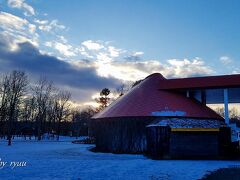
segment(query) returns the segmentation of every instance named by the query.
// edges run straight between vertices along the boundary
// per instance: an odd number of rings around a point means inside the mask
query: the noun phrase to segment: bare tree
[[[234,107],[232,108],[231,109],[229,115],[230,113],[230,118],[238,119],[239,118],[239,114],[237,109]]]
[[[60,127],[62,120],[68,116],[70,111],[69,110],[70,104],[68,103],[70,99],[71,95],[69,92],[65,91],[61,91],[56,95],[55,102],[55,111],[58,124],[57,131],[57,140],[59,140],[60,131]]]
[[[24,73],[26,72],[18,71],[14,71],[12,72],[4,78],[4,83],[6,86],[6,92],[5,97],[7,101],[6,112],[4,113],[8,116],[7,119],[7,129],[8,133],[7,137],[8,141],[8,145],[11,145],[12,139],[12,129],[14,118],[16,121],[18,114],[17,116],[17,111],[19,107],[21,100],[23,97],[27,89],[28,82],[27,75]]]
[[[239,117],[239,115],[237,110],[234,106],[233,108],[229,109],[229,117],[233,119],[233,118],[238,119]],[[222,107],[218,107],[214,110],[221,116],[224,117],[224,108]]]
[[[1,131],[1,137],[4,137],[5,136],[6,126],[5,121],[6,123],[7,113],[7,107],[8,103],[7,94],[9,86],[8,77],[7,75],[2,75],[0,85],[0,104],[1,102],[0,109],[0,118],[1,128],[2,126]]]
[[[214,110],[221,116],[224,117],[224,108],[220,107],[218,107]]]
[[[117,88],[116,89],[116,93],[118,97],[120,97],[124,95],[125,93],[125,86],[127,85],[123,84],[121,85]]]
[[[122,84],[118,87],[116,89],[114,93],[115,94],[117,94],[115,96],[121,97],[122,96],[128,92],[130,89],[131,91],[131,89],[133,85],[133,84],[129,82],[129,83]]]
[[[42,133],[44,132],[43,125],[45,124],[46,120],[48,104],[50,99],[52,95],[53,89],[54,89],[52,83],[46,80],[46,78],[40,78],[40,79],[37,84],[33,87],[33,97],[35,98],[36,104],[36,122],[37,134],[38,140],[41,140]]]
[[[14,71],[9,74],[3,75],[0,78],[0,136],[8,139],[8,144],[11,145],[14,132],[16,136],[17,135],[24,135],[25,139],[29,134],[29,139],[34,134],[37,139],[41,141],[43,133],[49,132],[48,134],[52,133],[57,132],[57,138],[59,139],[60,132],[67,133],[72,126],[61,126],[61,124],[71,124],[71,122],[62,122],[70,118],[70,105],[69,100],[71,96],[69,92],[63,91],[57,91],[53,84],[45,78],[40,78],[40,80],[32,85],[31,91],[27,91],[28,83],[28,79],[25,73],[20,71]]]
[[[28,97],[24,99],[22,103],[21,114],[21,120],[26,122],[32,120],[31,118],[32,118],[34,111],[34,106],[33,99],[35,98],[30,98]]]
[[[49,135],[52,134],[52,136],[55,132],[56,122],[57,120],[56,109],[55,96],[51,96],[48,103],[47,113],[48,119],[48,123],[47,127],[48,127],[47,131]]]

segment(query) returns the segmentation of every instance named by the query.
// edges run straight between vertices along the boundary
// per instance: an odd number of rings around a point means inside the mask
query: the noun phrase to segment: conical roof
[[[156,73],[151,75],[146,78],[140,83],[133,88],[126,94],[121,97],[111,104],[105,109],[97,114],[93,117],[94,119],[101,118],[124,117],[145,117],[150,116],[165,117],[186,117],[197,118],[220,119],[224,119],[216,113],[211,109],[206,106],[201,104],[196,101],[179,94],[172,91],[160,90],[159,89],[160,84],[167,81],[160,73]]]

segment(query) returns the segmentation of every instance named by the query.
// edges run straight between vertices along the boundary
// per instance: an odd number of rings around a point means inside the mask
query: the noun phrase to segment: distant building
[[[218,158],[225,155],[231,142],[231,131],[228,125],[228,105],[229,99],[234,102],[240,100],[240,89],[238,95],[237,91],[240,86],[240,75],[203,77],[176,79],[165,79],[161,74],[155,73],[146,78],[127,93],[114,102],[108,107],[93,117],[94,127],[94,133],[96,140],[96,149],[102,152],[125,153],[146,153],[154,158],[163,158],[167,159],[174,158]],[[205,105],[208,103],[219,103],[224,102],[225,106],[225,119]]]

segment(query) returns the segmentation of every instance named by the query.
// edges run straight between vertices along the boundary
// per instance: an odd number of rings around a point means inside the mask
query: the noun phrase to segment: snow
[[[68,140],[59,142],[55,141],[44,141],[40,142],[36,141],[31,141],[15,140],[12,146],[7,146],[6,141],[0,141],[0,166],[2,161],[7,162],[8,166],[0,167],[0,179],[42,179],[79,179],[83,180],[94,179],[121,179],[125,180],[130,179],[168,179],[189,180],[201,178],[207,171],[230,166],[240,166],[240,161],[194,160],[151,160],[142,155],[134,155],[103,153],[95,153],[88,150],[95,145],[75,144],[71,143],[69,138],[64,138]],[[10,167],[9,164],[12,161],[17,162],[26,162],[26,167]]]
[[[152,112],[151,114],[154,116],[185,116],[186,114],[186,112],[182,111],[173,111],[168,110],[164,111],[160,111]]]
[[[42,137],[41,142],[49,141],[51,142],[55,141],[60,142],[65,141],[70,141],[70,142],[74,140],[82,140],[88,137],[86,136],[75,137],[65,136],[59,136],[59,140],[57,141],[57,137],[56,135],[54,136],[49,136],[48,134],[44,134]],[[37,140],[37,136],[36,139],[33,135],[30,139],[29,136],[25,136],[27,137],[25,138],[22,136],[19,137],[15,136],[14,137],[14,141],[28,141],[30,142],[35,141],[39,142]]]
[[[172,128],[217,128],[224,127],[225,125],[225,123],[221,121],[217,120],[209,119],[211,120],[205,119],[196,119],[186,118],[182,119],[176,118],[166,118],[168,119],[163,119],[157,120],[153,123],[147,126],[147,127],[158,126],[165,126],[169,125]]]
[[[230,123],[229,125],[231,128],[231,138],[232,142],[239,141],[240,139],[240,128],[236,126],[238,125],[235,123]]]

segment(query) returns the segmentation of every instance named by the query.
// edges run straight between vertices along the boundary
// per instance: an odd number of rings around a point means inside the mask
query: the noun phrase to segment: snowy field
[[[94,153],[87,150],[92,147],[92,145],[72,144],[69,140],[65,139],[65,141],[57,142],[53,142],[45,141],[41,142],[33,141],[25,141],[15,140],[12,146],[8,147],[6,142],[0,141],[0,156],[1,160],[0,165],[0,179],[28,179],[30,180],[39,179],[43,180],[48,179],[82,179],[80,180],[102,179],[106,180],[111,179],[121,179],[125,180],[130,179],[139,180],[143,179],[158,180],[162,179],[166,180],[171,179],[182,180],[199,179],[208,171],[217,169],[221,167],[235,166],[240,166],[240,161],[221,161],[179,160],[151,160],[141,155],[119,155],[108,153]],[[17,165],[25,165],[27,166],[14,167],[9,165],[12,162],[27,162]],[[4,167],[2,166],[3,162],[8,162]]]

